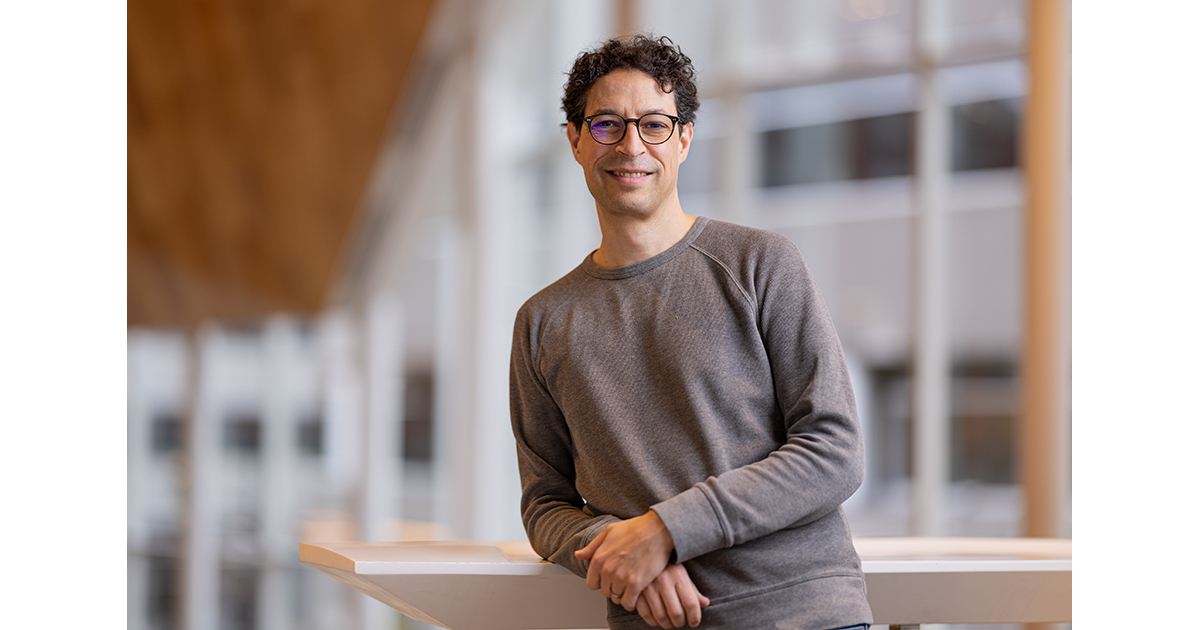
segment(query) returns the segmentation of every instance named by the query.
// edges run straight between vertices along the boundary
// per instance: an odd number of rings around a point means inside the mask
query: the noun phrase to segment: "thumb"
[[[601,545],[608,532],[607,528],[606,528],[582,549],[577,550],[574,554],[577,559],[590,560],[599,546]]]

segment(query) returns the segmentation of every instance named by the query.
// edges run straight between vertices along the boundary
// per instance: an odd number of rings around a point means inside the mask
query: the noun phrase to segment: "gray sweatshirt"
[[[861,569],[840,504],[861,484],[864,468],[862,440],[841,345],[815,283],[795,245],[781,235],[700,217],[681,241],[655,257],[620,269],[599,268],[589,255],[580,266],[527,301],[516,317],[510,374],[511,416],[523,489],[522,516],[532,547],[544,557],[585,577],[588,564],[572,556],[608,524],[656,510],[675,541],[676,557],[711,604],[703,613],[703,627],[773,627],[827,629],[871,621]],[[612,628],[645,627],[638,616],[609,603],[609,621]]]

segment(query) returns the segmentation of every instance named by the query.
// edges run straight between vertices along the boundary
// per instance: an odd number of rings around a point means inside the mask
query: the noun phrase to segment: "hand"
[[[602,532],[585,547],[575,552],[577,558],[591,561],[587,572],[587,585],[589,589],[600,590],[605,597],[622,606],[628,611],[634,611],[640,594],[667,567],[674,544],[669,532],[656,513],[652,510],[641,516],[608,525]]]
[[[649,626],[664,628],[683,628],[685,624],[693,628],[701,622],[701,609],[708,606],[710,602],[708,598],[699,593],[682,564],[670,564],[641,594],[636,605],[639,614]]]

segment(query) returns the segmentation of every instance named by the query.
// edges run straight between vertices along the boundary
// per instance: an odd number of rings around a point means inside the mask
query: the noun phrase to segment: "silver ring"
[[[619,599],[623,596],[622,594],[612,593],[610,597],[615,598]]]

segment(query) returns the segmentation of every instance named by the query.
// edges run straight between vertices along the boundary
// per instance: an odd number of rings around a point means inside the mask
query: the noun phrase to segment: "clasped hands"
[[[697,627],[701,618],[701,609],[709,605],[709,599],[699,593],[683,565],[669,562],[674,545],[671,535],[657,514],[652,510],[643,515],[609,525],[585,547],[575,552],[577,558],[590,561],[587,576],[588,589],[598,590],[615,603],[630,611],[636,610],[649,626],[667,628]]]

